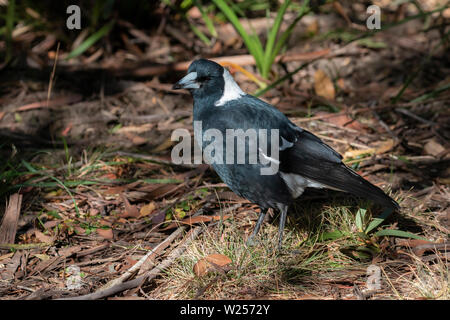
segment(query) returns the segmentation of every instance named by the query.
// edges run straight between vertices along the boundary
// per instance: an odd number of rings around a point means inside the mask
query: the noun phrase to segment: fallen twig
[[[185,227],[180,227],[169,236],[165,240],[158,244],[155,248],[151,250],[129,269],[118,278],[112,280],[102,287],[99,291],[107,289],[122,283],[130,277],[137,271],[141,268],[148,259],[149,258],[162,250],[166,247],[182,233],[185,229]]]
[[[160,274],[161,271],[169,267],[186,249],[195,238],[203,231],[203,227],[197,227],[189,231],[185,238],[184,243],[170,253],[168,257],[160,264],[151,270],[147,273],[133,280],[121,283],[106,289],[102,290],[89,294],[81,296],[58,299],[56,300],[92,300],[101,299],[110,296],[119,292],[137,287],[141,285],[146,281],[150,281]]]

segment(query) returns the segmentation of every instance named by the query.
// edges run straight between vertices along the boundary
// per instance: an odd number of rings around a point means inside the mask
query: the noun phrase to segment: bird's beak
[[[174,84],[172,89],[176,90],[177,89],[195,89],[200,88],[200,86],[198,82],[196,81],[197,77],[197,73],[195,72],[190,72],[184,77],[176,83]]]

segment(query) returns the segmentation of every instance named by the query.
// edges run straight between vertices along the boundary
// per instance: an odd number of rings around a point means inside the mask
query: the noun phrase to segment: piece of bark
[[[0,243],[14,243],[15,237],[16,235],[21,206],[23,196],[17,193],[12,195],[11,195],[4,215],[0,227]]]

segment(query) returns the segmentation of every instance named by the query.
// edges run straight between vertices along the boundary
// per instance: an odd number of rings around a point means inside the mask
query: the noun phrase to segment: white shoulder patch
[[[245,93],[234,80],[230,73],[229,73],[227,69],[224,68],[223,79],[224,77],[224,91],[222,96],[219,100],[215,102],[215,106],[222,106],[229,101],[231,101],[239,98],[244,95],[245,95]]]

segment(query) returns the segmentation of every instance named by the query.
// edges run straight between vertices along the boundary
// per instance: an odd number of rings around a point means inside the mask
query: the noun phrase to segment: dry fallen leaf
[[[340,114],[338,113],[334,114],[327,112],[320,111],[315,115],[319,116],[323,116],[325,117],[321,120],[323,121],[334,124],[338,126],[349,128],[360,131],[366,131],[358,120],[350,118],[348,115],[344,114]]]
[[[424,152],[429,155],[436,156],[437,156],[445,150],[445,148],[434,139],[430,139],[425,145],[424,148]]]
[[[119,216],[123,218],[130,217],[136,218],[140,215],[139,211],[135,205],[131,205],[130,203],[124,194],[122,192],[121,197],[124,203],[125,208],[124,212],[119,215]]]
[[[220,254],[211,254],[204,258],[199,260],[194,266],[193,269],[194,273],[199,277],[203,276],[215,268],[220,267],[224,267],[232,263],[232,260],[228,257],[224,255]]]
[[[54,240],[53,237],[45,235],[45,234],[37,230],[34,230],[34,234],[39,241],[45,243],[53,243]]]
[[[99,229],[96,229],[97,234],[102,237],[109,240],[113,240],[113,233],[112,229],[103,229],[97,228]]]
[[[388,140],[380,142],[376,148],[360,149],[346,151],[344,155],[344,159],[355,158],[361,155],[366,154],[381,154],[385,153],[389,151],[394,147],[395,143],[395,141],[391,139]]]
[[[131,140],[134,145],[141,145],[147,143],[148,141],[147,139],[137,135],[133,134],[129,132],[125,132],[125,136],[130,140]]]
[[[152,202],[148,204],[143,206],[140,210],[140,216],[142,217],[150,215],[155,209],[156,207],[154,202]]]
[[[335,89],[333,83],[329,77],[325,74],[325,72],[319,69],[315,72],[314,77],[314,86],[316,94],[328,100],[334,100],[335,98]]]

